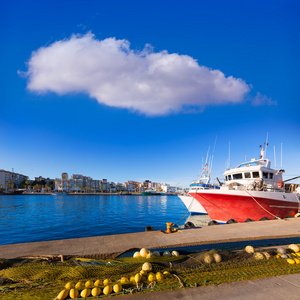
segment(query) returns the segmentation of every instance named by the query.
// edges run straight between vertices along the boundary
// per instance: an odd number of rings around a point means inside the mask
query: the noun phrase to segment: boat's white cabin
[[[260,183],[264,187],[268,189],[279,189],[278,183],[282,180],[282,173],[284,173],[284,170],[275,170],[270,168],[271,164],[271,161],[267,159],[261,159],[257,160],[253,158],[251,161],[240,164],[236,168],[228,170],[223,174],[225,177],[225,187],[231,185],[232,187],[235,182],[237,187],[236,189],[240,189],[244,186],[248,187],[250,185],[254,183]]]

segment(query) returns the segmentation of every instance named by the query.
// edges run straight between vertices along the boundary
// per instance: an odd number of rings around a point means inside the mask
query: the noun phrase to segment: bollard
[[[168,222],[166,223],[167,227],[166,233],[172,233],[173,232],[172,227],[174,224],[172,222]]]

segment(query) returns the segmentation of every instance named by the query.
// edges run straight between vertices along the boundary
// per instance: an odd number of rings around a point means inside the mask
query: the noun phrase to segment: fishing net
[[[147,258],[133,258],[129,257],[106,260],[100,260],[81,258],[73,258],[63,262],[58,261],[33,259],[21,260],[0,260],[0,299],[14,299],[8,297],[19,288],[23,294],[23,299],[35,299],[34,297],[26,298],[26,288],[44,288],[44,294],[43,299],[54,299],[63,288],[67,282],[92,281],[110,279],[111,286],[117,283],[122,283],[122,293],[137,291],[143,292],[151,290],[159,290],[193,286],[227,283],[235,281],[282,275],[287,274],[300,273],[300,262],[295,259],[293,264],[288,263],[286,259],[280,258],[275,250],[253,253],[248,253],[244,251],[236,251],[213,250],[206,252],[201,252],[176,256],[164,256]],[[163,274],[161,279],[157,276],[155,281],[149,280],[149,273],[141,275],[141,280],[137,283],[131,279],[142,270],[142,265],[146,262],[150,262],[153,274]],[[292,257],[292,253],[286,253]],[[96,297],[101,298],[103,294]],[[104,288],[103,283],[100,288]]]

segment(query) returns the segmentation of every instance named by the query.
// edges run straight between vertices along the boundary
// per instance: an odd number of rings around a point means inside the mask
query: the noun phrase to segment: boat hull
[[[231,190],[224,191],[222,190],[202,190],[193,195],[197,201],[201,204],[208,213],[211,219],[215,220],[222,223],[225,223],[232,218],[238,222],[243,222],[248,218],[257,221],[264,217],[271,219],[278,217],[284,218],[288,216],[293,216],[298,212],[299,202],[298,198],[296,194],[280,192],[245,191]]]
[[[201,204],[195,199],[191,196],[183,195],[178,195],[178,196],[182,201],[191,214],[192,215],[207,215],[207,212]]]
[[[160,195],[162,194],[158,192],[142,192],[141,195],[145,196]]]

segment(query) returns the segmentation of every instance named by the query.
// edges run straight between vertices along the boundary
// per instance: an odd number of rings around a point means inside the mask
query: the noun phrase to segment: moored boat
[[[216,189],[220,189],[219,185],[213,184],[211,184],[211,180],[210,177],[212,165],[211,163],[209,167],[208,158],[209,149],[207,155],[206,159],[200,178],[194,181],[192,181],[189,187],[189,190],[188,194],[178,195],[178,196],[182,201],[187,208],[191,215],[198,215],[207,214],[207,212],[204,207],[200,204],[200,202],[196,200],[194,196],[195,196],[198,190],[209,189],[211,188]]]
[[[60,196],[69,195],[67,193],[61,192],[54,192],[50,194],[56,196]]]
[[[212,188],[204,189],[200,189],[195,192],[189,190],[189,194],[195,198],[205,209],[208,213],[211,219],[221,223],[226,223],[228,220],[233,219],[238,222],[243,222],[248,219],[257,221],[263,218],[274,219],[279,217],[284,218],[288,216],[293,216],[300,211],[299,187],[297,193],[292,193],[285,190],[282,175],[285,171],[283,170],[276,170],[271,168],[271,161],[265,158],[265,143],[261,150],[259,159],[252,159],[251,161],[245,162],[232,169],[227,170],[224,174],[225,178],[225,184],[218,189]]]
[[[141,192],[141,195],[145,196],[154,195],[160,195],[163,193],[158,192],[155,190],[147,190],[143,192]]]
[[[178,196],[182,201],[192,216],[193,215],[200,215],[207,214],[207,213],[203,206],[193,197],[188,194],[183,194],[185,195],[178,195]]]

